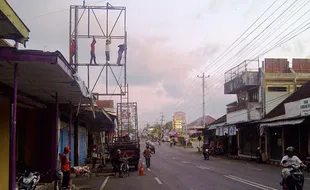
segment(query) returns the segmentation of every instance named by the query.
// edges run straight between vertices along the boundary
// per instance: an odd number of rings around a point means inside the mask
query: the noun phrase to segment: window
[[[259,102],[259,97],[258,96],[259,92],[258,94],[258,89],[254,89],[256,90],[249,91],[249,102]]]
[[[268,87],[268,91],[271,92],[287,92],[287,87]]]

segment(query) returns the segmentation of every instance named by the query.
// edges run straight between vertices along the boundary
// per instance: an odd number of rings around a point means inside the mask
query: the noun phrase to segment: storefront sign
[[[236,135],[236,127],[235,125],[231,125],[229,126],[217,127],[216,130],[216,136],[225,136],[226,133],[227,135],[230,136]]]
[[[308,98],[300,100],[300,104],[301,116],[303,116],[310,115],[310,98]]]

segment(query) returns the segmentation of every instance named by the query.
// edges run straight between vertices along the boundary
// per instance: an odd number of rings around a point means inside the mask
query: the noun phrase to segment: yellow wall
[[[9,146],[10,118],[10,103],[8,99],[1,99],[0,97],[0,146],[1,150],[0,159],[0,190],[8,189],[9,173]]]

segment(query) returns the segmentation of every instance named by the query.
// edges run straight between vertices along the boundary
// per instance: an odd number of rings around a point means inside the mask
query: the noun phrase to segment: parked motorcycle
[[[259,146],[256,151],[256,161],[259,163],[263,162],[262,161],[262,154]]]
[[[203,155],[205,160],[209,160],[210,152],[209,154],[209,149],[204,149],[203,151]]]
[[[21,190],[35,190],[38,183],[39,183],[41,176],[43,176],[47,174],[48,172],[45,174],[41,174],[38,172],[31,172],[30,170],[26,170],[21,176],[18,180],[18,189]]]
[[[289,167],[291,169],[290,173],[291,175],[286,178],[284,184],[282,184],[282,189],[287,190],[301,190],[303,189],[304,181],[304,176],[301,170],[301,166],[299,165],[293,165]]]

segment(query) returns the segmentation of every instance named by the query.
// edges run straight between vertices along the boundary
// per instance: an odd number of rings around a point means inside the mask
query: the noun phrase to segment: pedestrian
[[[96,169],[95,168],[98,158],[98,150],[96,146],[95,145],[92,151],[92,169]]]
[[[111,41],[112,40],[108,39],[106,41],[106,47],[105,51],[106,59],[106,63],[109,63],[110,59],[110,47]]]
[[[61,169],[63,174],[62,187],[65,188],[69,188],[70,176],[70,163],[71,163],[68,156],[69,152],[71,152],[69,147],[67,145],[65,148],[64,146],[64,151],[62,155],[61,156]]]
[[[121,65],[121,61],[123,53],[125,50],[125,45],[123,44],[121,44],[117,47],[119,47],[118,54],[117,64],[120,65]]]
[[[76,43],[74,39],[71,40],[70,53],[70,62],[72,65],[73,61],[73,56],[75,56],[76,52]]]
[[[91,44],[91,50],[90,52],[91,56],[90,63],[91,65],[93,60],[95,64],[97,64],[96,61],[95,51],[95,47],[96,41],[94,36]]]
[[[150,168],[150,164],[151,154],[152,152],[149,146],[147,146],[143,153],[144,158],[145,156],[146,166],[148,168]]]

